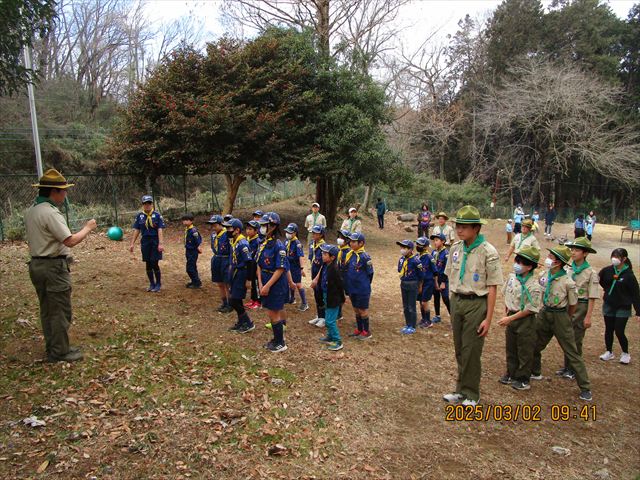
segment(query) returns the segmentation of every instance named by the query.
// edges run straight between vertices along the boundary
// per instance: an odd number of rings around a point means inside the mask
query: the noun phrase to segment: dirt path
[[[539,421],[448,421],[442,396],[455,386],[455,363],[448,316],[437,327],[408,338],[398,334],[403,324],[395,241],[407,235],[389,214],[385,231],[374,229],[374,220],[366,218],[367,245],[376,269],[371,311],[373,338],[370,342],[345,341],[346,349],[336,354],[324,351],[317,341],[322,331],[308,324],[314,309],[301,314],[289,306],[288,352],[276,356],[259,347],[270,338],[264,327],[245,337],[226,333],[233,317],[212,313],[219,300],[209,281],[201,291],[186,291],[181,231],[170,228],[163,270],[163,292],[159,295],[146,294],[143,264],[126,250],[127,245],[94,236],[76,252],[79,262],[74,268],[75,338],[86,346],[88,360],[69,367],[42,365],[36,301],[25,268],[26,248],[21,243],[0,248],[2,327],[0,396],[5,407],[0,415],[0,477],[33,477],[46,458],[53,459],[43,475],[55,478],[318,478],[546,478],[634,478],[640,473],[639,412],[633,407],[640,391],[640,326],[634,317],[627,328],[633,360],[630,366],[597,360],[603,349],[603,324],[598,301],[593,327],[585,338],[585,358],[593,389],[596,420],[551,420],[551,405],[568,405],[571,417],[579,413],[578,389],[574,382],[558,379],[552,374],[562,361],[560,348],[553,342],[543,354],[543,379],[527,392],[517,392],[496,382],[504,369],[504,333],[495,322],[484,347],[482,389],[482,405],[539,408]],[[600,251],[589,260],[597,270],[608,263],[609,253],[619,239],[619,227],[598,225],[593,245]],[[303,223],[303,208],[293,200],[277,206],[284,221]],[[484,231],[503,255],[506,249],[502,223],[494,222]],[[35,412],[51,423],[39,431],[13,423]],[[352,323],[351,309],[346,306],[340,332],[349,333]],[[640,265],[640,246],[625,244],[635,264]],[[282,456],[267,455],[267,450],[278,442],[287,449]],[[202,276],[208,279],[208,253],[198,262]],[[552,452],[552,446],[569,449],[568,457]],[[267,315],[253,310],[252,317],[263,324]],[[18,319],[30,321],[31,327],[17,323]],[[555,226],[558,233],[571,226]]]

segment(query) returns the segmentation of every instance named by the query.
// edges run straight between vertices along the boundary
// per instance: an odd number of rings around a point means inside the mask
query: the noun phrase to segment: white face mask
[[[259,230],[260,234],[265,235],[267,234],[267,226],[263,226],[265,225],[261,226]]]
[[[336,241],[339,246],[343,246],[345,244],[345,240],[341,238],[338,238]]]
[[[622,263],[621,260],[615,257],[611,257],[611,264],[615,267],[617,267]]]
[[[551,268],[552,268],[554,264],[554,260],[553,260],[550,258],[546,258],[545,261],[545,266],[550,269]]]
[[[286,234],[286,238],[289,240],[293,238],[293,234],[287,233]]]
[[[514,263],[513,266],[513,270],[515,274],[520,275],[523,273],[523,267],[522,265],[518,263]]]
[[[402,256],[406,256],[408,254],[409,250],[405,248],[401,248],[400,251],[400,252]]]

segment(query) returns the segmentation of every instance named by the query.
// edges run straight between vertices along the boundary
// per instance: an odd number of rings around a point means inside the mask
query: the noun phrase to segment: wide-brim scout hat
[[[571,260],[571,251],[566,245],[562,245],[552,248],[547,249],[552,253],[561,261],[565,264],[568,264]]]
[[[448,220],[449,218],[446,213],[441,211],[442,212],[438,212],[435,217],[436,219],[442,217],[446,219],[444,220]]]
[[[529,219],[526,219],[522,221],[521,226],[524,227],[533,228],[534,224],[533,220]]]
[[[410,240],[406,239],[401,241],[396,242],[397,245],[407,248],[411,250],[414,248],[414,243]]]
[[[417,239],[416,242],[417,245],[423,247],[429,246],[430,243],[428,238],[423,236]]]
[[[538,248],[531,246],[525,246],[519,250],[516,256],[520,256],[531,261],[535,263],[539,263],[540,255],[540,251]]]
[[[59,172],[55,169],[48,169],[39,180],[37,184],[33,184],[32,187],[43,188],[51,188],[66,189],[75,185],[67,182],[66,178]]]
[[[456,217],[454,220],[456,224],[478,224],[483,225],[487,223],[486,221],[480,218],[479,210],[475,207],[470,205],[466,205],[461,208],[457,213]]]
[[[337,246],[329,244],[324,244],[320,246],[321,251],[327,253],[332,256],[335,257],[337,256],[339,252],[339,248]]]
[[[585,237],[580,237],[571,242],[566,242],[564,245],[570,248],[578,248],[590,253],[597,253],[597,251],[592,248],[592,243]]]

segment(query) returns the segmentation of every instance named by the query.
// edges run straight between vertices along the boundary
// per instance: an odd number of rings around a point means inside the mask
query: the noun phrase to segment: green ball
[[[121,241],[123,238],[123,231],[120,227],[116,226],[113,226],[108,229],[107,234],[108,238],[115,241]]]

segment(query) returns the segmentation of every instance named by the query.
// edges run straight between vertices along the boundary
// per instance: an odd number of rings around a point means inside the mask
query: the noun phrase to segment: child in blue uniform
[[[161,288],[161,273],[159,265],[164,250],[163,241],[163,231],[165,224],[162,217],[159,212],[155,211],[153,207],[153,198],[149,195],[142,196],[143,211],[137,214],[132,226],[135,230],[130,246],[130,251],[133,252],[135,241],[140,235],[140,241],[142,258],[146,265],[146,271],[150,284],[146,291],[153,292],[159,292]]]
[[[185,287],[194,289],[201,288],[202,283],[199,276],[197,266],[197,262],[199,254],[202,253],[202,238],[197,229],[193,224],[194,216],[190,213],[182,216],[182,222],[185,227],[184,239],[186,260],[186,271],[191,281]]]
[[[213,254],[211,262],[211,267],[212,281],[217,285],[221,295],[222,302],[217,311],[223,313],[227,313],[234,310],[229,303],[229,291],[226,283],[229,264],[230,245],[226,230],[223,226],[224,221],[221,215],[213,215],[207,223],[211,225],[213,230],[211,234],[211,247]]]
[[[354,337],[360,340],[366,340],[372,337],[370,329],[368,310],[371,292],[371,283],[374,275],[374,271],[371,258],[364,248],[365,242],[365,236],[360,232],[355,232],[349,235],[351,249],[346,256],[346,265],[345,282],[356,318],[356,330],[350,336]]]
[[[323,293],[323,297],[326,308],[326,321],[327,335],[319,340],[324,343],[328,343],[327,349],[331,351],[340,351],[343,347],[342,340],[337,325],[338,314],[340,307],[345,301],[343,285],[337,262],[337,258],[339,251],[338,247],[324,243],[321,247],[323,264],[319,273],[311,284],[314,286],[319,283]]]
[[[298,310],[303,312],[309,309],[307,302],[305,289],[302,285],[302,277],[306,276],[304,269],[304,251],[301,242],[297,239],[298,227],[295,223],[290,223],[285,229],[286,239],[285,245],[289,266],[288,278],[290,289],[290,294],[288,303],[293,304],[295,301],[295,292],[298,291],[301,299],[301,304]]]
[[[337,240],[336,242],[339,249],[337,260],[338,269],[341,276],[345,296],[349,295],[346,282],[344,281],[347,268],[346,257],[350,250],[349,243],[349,238],[350,232],[347,230],[339,230],[337,234]],[[343,319],[342,306],[341,304],[338,315],[338,320]]]
[[[420,302],[421,316],[419,327],[424,328],[429,328],[433,326],[429,304],[434,292],[434,277],[436,273],[436,268],[434,260],[432,256],[428,251],[429,241],[426,237],[419,237],[416,242],[416,247],[420,261],[423,267],[422,274],[423,274],[418,294],[418,298]]]
[[[259,289],[263,308],[267,310],[274,336],[264,347],[273,352],[282,352],[288,350],[284,337],[284,328],[286,320],[284,312],[284,305],[289,295],[287,278],[288,264],[286,250],[282,241],[278,238],[280,234],[279,230],[280,218],[276,212],[267,212],[260,221],[260,231],[266,238],[260,245],[256,259],[258,267]]]
[[[432,254],[435,265],[435,273],[434,277],[435,283],[434,295],[434,305],[435,315],[432,320],[433,323],[438,323],[441,321],[440,312],[440,300],[442,300],[450,314],[449,287],[449,281],[445,271],[449,252],[445,245],[446,239],[444,234],[430,236],[433,246]]]
[[[248,279],[251,283],[251,294],[250,301],[245,304],[245,307],[249,309],[255,309],[260,307],[260,302],[258,293],[257,268],[255,259],[256,257],[260,242],[259,234],[258,234],[260,226],[256,220],[251,220],[246,223],[245,231],[251,255],[251,261],[248,267]]]
[[[237,321],[230,330],[242,334],[247,333],[255,329],[255,326],[247,314],[243,304],[247,289],[248,271],[252,261],[249,244],[242,232],[243,224],[241,220],[234,218],[222,225],[227,228],[227,234],[230,239],[232,258],[230,268],[231,272],[230,279],[230,305],[237,314]]]
[[[416,333],[417,316],[416,313],[416,303],[418,296],[418,290],[420,281],[423,275],[421,262],[419,256],[413,253],[414,243],[409,240],[403,240],[395,243],[401,247],[400,252],[400,257],[398,263],[398,275],[399,273],[404,316],[406,325],[402,328],[401,333],[407,335]]]
[[[309,260],[311,264],[311,278],[315,278],[320,271],[322,264],[322,252],[320,248],[325,242],[324,238],[325,234],[325,227],[321,225],[314,225],[311,230],[313,242],[309,246]],[[315,286],[317,287],[313,289],[317,312],[317,317],[309,321],[308,323],[322,328],[325,326],[325,308],[321,289],[319,284]]]

